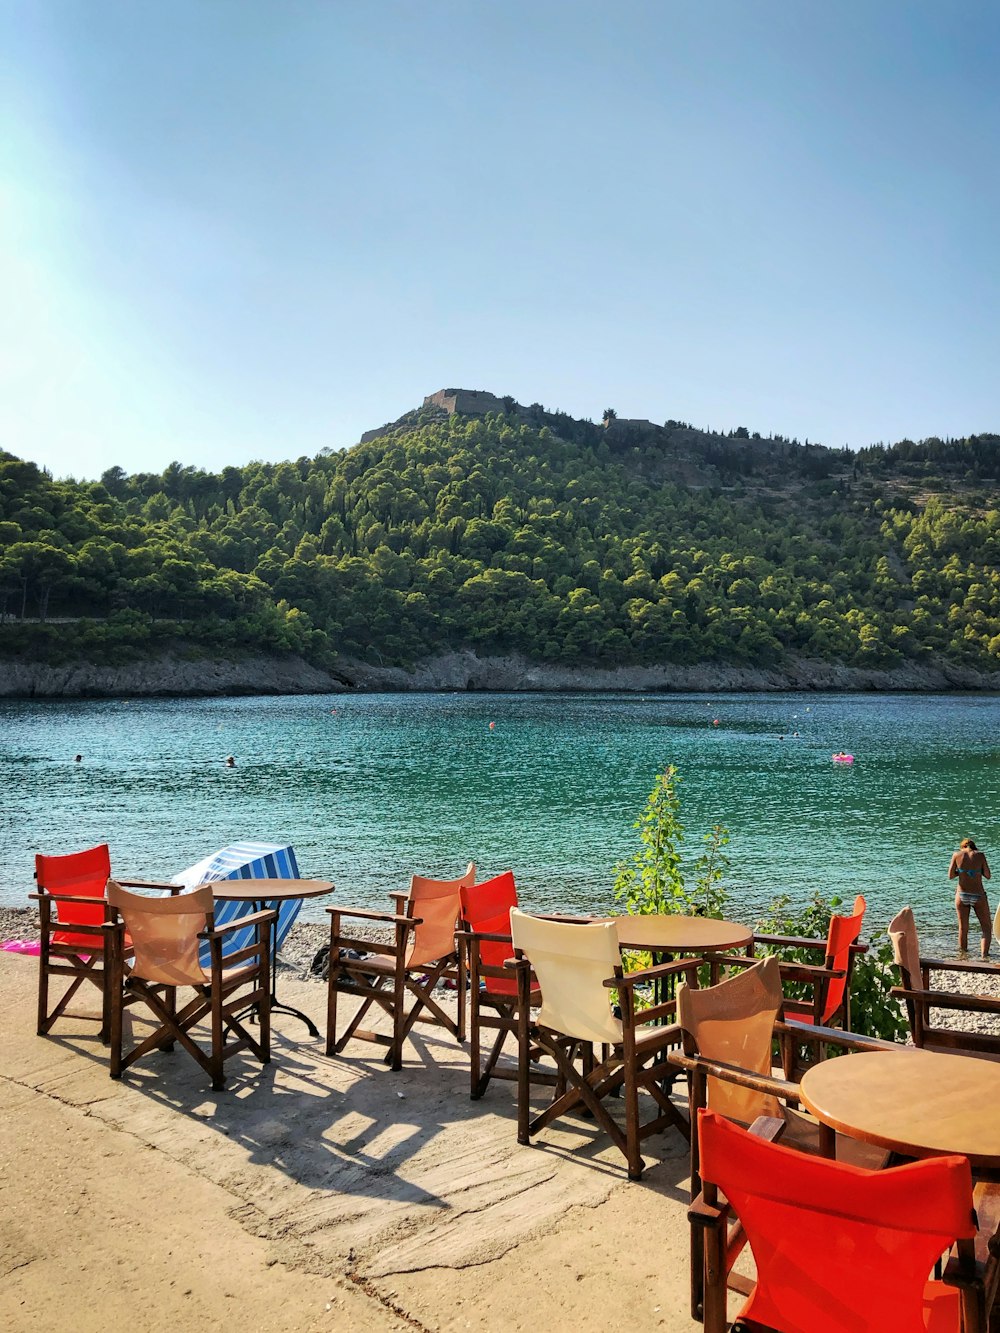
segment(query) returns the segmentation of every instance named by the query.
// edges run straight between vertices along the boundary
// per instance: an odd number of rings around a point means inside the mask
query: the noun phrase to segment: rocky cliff
[[[322,693],[343,690],[346,683],[294,656],[282,657],[251,655],[237,659],[212,658],[190,659],[174,654],[164,654],[138,662],[105,665],[83,662],[55,666],[36,663],[0,661],[0,698],[245,695]]]
[[[60,666],[0,661],[0,698],[235,695],[391,691],[475,690],[518,691],[766,691],[897,691],[1000,690],[1000,672],[984,673],[947,664],[908,664],[891,668],[859,668],[802,659],[779,669],[715,665],[602,668],[560,667],[535,664],[517,655],[481,657],[469,651],[442,654],[412,668],[379,667],[349,659],[339,659],[335,673],[321,670],[296,657],[249,656],[238,659],[188,659],[171,654],[111,667],[82,662]]]

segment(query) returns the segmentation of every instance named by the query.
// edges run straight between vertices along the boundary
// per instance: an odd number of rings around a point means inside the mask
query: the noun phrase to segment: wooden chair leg
[[[271,993],[270,960],[271,955],[270,938],[263,940],[262,952],[260,956],[261,972],[258,986],[260,997],[258,1012],[260,1056],[261,1063],[270,1063],[271,1023]],[[270,930],[266,934],[270,937]]]
[[[224,1088],[225,1080],[223,1069],[225,1036],[223,1018],[223,1000],[222,989],[219,979],[215,977],[211,995],[211,1040],[212,1044],[211,1061],[212,1089],[219,1092]]]
[[[467,973],[464,950],[459,948],[458,955],[457,980],[458,987],[457,1000],[457,1039],[460,1043],[464,1043],[466,1039],[466,1006],[467,1000],[466,993],[467,985],[466,981]]]
[[[483,1093],[480,1087],[481,1077],[480,1012],[478,992],[470,995],[470,1068],[471,1080],[470,1095],[472,1100],[478,1100]]]
[[[406,1031],[406,1016],[404,1008],[405,984],[405,968],[402,954],[397,954],[396,965],[393,988],[393,1036],[387,1060],[391,1070],[396,1072],[402,1069],[402,1047]]]
[[[530,1062],[531,1052],[529,1007],[527,1003],[520,1003],[518,1007],[517,1020],[518,1055],[517,1096],[518,1121],[517,1140],[519,1144],[526,1145],[530,1143],[529,1125],[530,1121]]]

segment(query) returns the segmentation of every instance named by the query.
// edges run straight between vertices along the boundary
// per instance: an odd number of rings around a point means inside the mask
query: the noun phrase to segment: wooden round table
[[[657,953],[676,953],[697,952],[717,953],[743,948],[751,942],[753,935],[751,928],[737,923],[705,917],[664,914],[660,915],[637,915],[606,918],[616,924],[620,948],[646,950]]]
[[[801,1104],[826,1126],[852,1137],[914,1158],[956,1153],[968,1157],[974,1169],[993,1172],[1000,1167],[1000,1063],[967,1055],[902,1049],[898,1052],[855,1053],[829,1059],[807,1070],[801,1081]]]
[[[201,887],[211,887],[214,898],[221,901],[244,901],[252,903],[255,911],[263,910],[269,906],[292,900],[323,896],[334,890],[334,882],[310,879],[241,879],[211,881]],[[314,1038],[319,1036],[318,1028],[308,1016],[296,1008],[279,1002],[276,992],[276,934],[271,932],[271,1011],[287,1013],[300,1019]]]

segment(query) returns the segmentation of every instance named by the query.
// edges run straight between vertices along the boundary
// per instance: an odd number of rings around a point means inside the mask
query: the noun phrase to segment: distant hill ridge
[[[259,667],[260,654],[303,661],[345,683],[455,687],[585,687],[664,688],[730,680],[743,689],[831,681],[838,687],[995,686],[1000,676],[1000,437],[910,441],[853,452],[735,429],[723,435],[678,421],[624,420],[608,409],[599,424],[480,390],[444,389],[351,448],[280,463],[253,462],[214,474],[174,462],[158,474],[108,469],[97,483],[56,479],[9,454],[0,454],[0,657],[25,668],[13,690],[74,688],[73,682],[148,680],[150,673],[123,668],[170,657],[170,681],[190,681],[177,662],[258,657],[245,683],[316,679]],[[227,672],[205,668],[206,687],[224,688]],[[80,662],[113,669],[110,675],[72,669]],[[61,668],[55,675],[36,675],[34,664]]]

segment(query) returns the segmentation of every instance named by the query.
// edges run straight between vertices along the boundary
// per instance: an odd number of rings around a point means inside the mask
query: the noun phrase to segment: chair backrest
[[[56,919],[61,925],[100,925],[106,917],[104,902],[105,890],[111,873],[109,848],[107,844],[101,844],[88,850],[64,855],[35,855],[35,873],[38,889],[55,893],[65,893],[102,900],[93,906],[61,903],[55,903]]]
[[[752,967],[737,973],[712,987],[697,989],[681,983],[677,992],[677,1016],[679,1024],[691,1039],[698,1054],[708,1059],[727,1063],[757,1074],[770,1074],[772,1069],[772,1042],[774,1025],[783,1000],[779,961],[775,956],[768,956]],[[748,1124],[761,1115],[779,1116],[782,1108],[773,1096],[737,1086],[715,1078],[708,1078],[707,1105],[724,1115]]]
[[[481,883],[461,887],[462,922],[469,930],[479,934],[505,935],[510,940],[510,909],[519,905],[513,871],[507,871]],[[481,941],[478,945],[480,963],[487,968],[502,968],[505,961],[513,955],[510,943],[501,944],[491,941]],[[511,995],[516,991],[516,979],[509,977],[499,978],[487,975],[484,979],[487,993]]]
[[[889,922],[888,931],[893,947],[894,959],[902,974],[902,982],[905,988],[915,990],[925,990],[920,963],[920,957],[918,937],[911,906],[906,906]]]
[[[958,1156],[940,1157],[877,1172],[806,1154],[757,1138],[708,1110],[699,1114],[701,1179],[722,1190],[745,1229],[757,1265],[757,1284],[743,1317],[770,1328],[816,1333],[903,1333],[924,1328],[923,1308],[925,1287],[932,1265],[955,1240],[975,1237],[969,1159]],[[953,1327],[958,1330],[958,1299]]]
[[[845,976],[831,979],[828,985],[822,1019],[824,1024],[836,1014],[843,1002],[851,960],[851,946],[857,942],[862,928],[866,906],[866,899],[860,894],[855,897],[854,909],[850,915],[832,915],[828,931],[826,957],[833,970],[844,971]]]
[[[206,974],[199,961],[198,933],[205,929],[213,909],[213,897],[210,885],[170,897],[150,897],[128,891],[112,880],[107,885],[108,903],[121,914],[135,950],[130,973],[141,979],[171,985],[204,985]]]
[[[461,911],[461,889],[474,883],[476,870],[475,863],[470,863],[465,874],[454,880],[442,881],[414,875],[411,880],[409,900],[410,915],[422,919],[412,932],[405,963],[409,969],[448,957],[455,952],[455,933]]]
[[[619,1043],[622,1039],[622,1023],[612,1014],[610,993],[603,983],[621,970],[621,955],[615,923],[573,924],[539,919],[512,907],[510,914],[510,926],[513,943],[530,961],[542,991],[542,1004],[537,1020],[540,1025],[586,1042]]]

